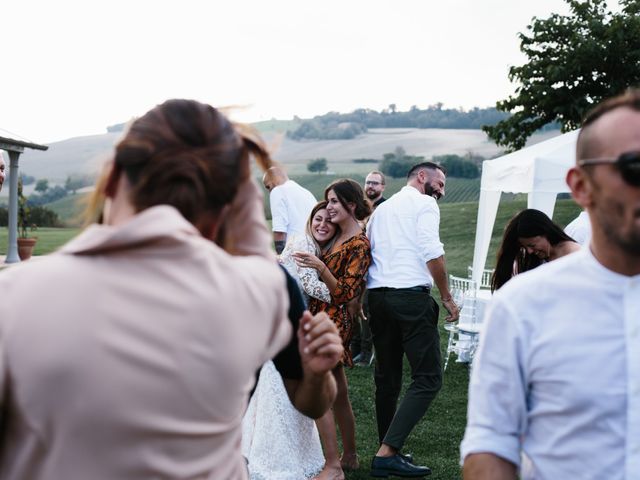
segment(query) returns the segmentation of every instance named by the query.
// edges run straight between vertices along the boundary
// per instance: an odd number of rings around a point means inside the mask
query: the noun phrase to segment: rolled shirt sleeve
[[[505,303],[494,297],[487,313],[486,324],[475,360],[469,387],[469,392],[466,430],[461,446],[461,462],[471,453],[491,453],[507,460],[518,467],[520,463],[521,437],[525,429],[527,413],[526,401],[527,395],[527,382],[524,377],[523,356],[525,337],[519,331],[515,313]]]
[[[418,216],[417,233],[417,242],[421,258],[424,264],[445,254],[443,244],[440,240],[439,235],[439,229],[440,215],[439,208],[435,200],[431,197],[425,197],[427,201],[423,203]]]

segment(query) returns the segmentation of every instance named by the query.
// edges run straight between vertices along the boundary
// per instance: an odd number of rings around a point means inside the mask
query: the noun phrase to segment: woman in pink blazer
[[[0,275],[0,291],[11,300],[0,309],[0,425],[0,479],[90,479],[94,480],[167,478],[194,479],[246,479],[246,465],[240,453],[241,422],[256,370],[288,342],[292,331],[286,316],[288,305],[284,277],[270,251],[270,236],[264,221],[261,194],[250,177],[249,157],[252,153],[265,168],[270,160],[258,141],[239,131],[216,109],[194,101],[169,100],[136,120],[118,145],[99,193],[105,198],[101,224],[93,224],[57,252],[42,259],[12,267]]]

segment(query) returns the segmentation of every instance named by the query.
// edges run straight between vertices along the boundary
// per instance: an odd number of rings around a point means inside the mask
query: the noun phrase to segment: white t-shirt
[[[270,194],[270,204],[272,216],[272,230],[275,232],[284,232],[288,237],[294,234],[304,235],[305,229],[305,225],[313,208],[317,202],[313,194],[292,180],[287,180],[286,182],[273,188]]]
[[[587,212],[583,211],[571,222],[567,225],[564,231],[578,243],[582,246],[586,245],[589,241],[591,236],[591,226],[589,217]]]

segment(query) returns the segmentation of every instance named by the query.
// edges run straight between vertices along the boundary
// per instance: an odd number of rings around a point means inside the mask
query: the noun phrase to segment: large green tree
[[[512,116],[492,126],[484,126],[483,130],[498,144],[515,150],[523,147],[528,137],[543,126],[555,121],[559,123],[564,132],[578,128],[585,113],[602,100],[622,92],[629,87],[640,85],[640,0],[619,0],[621,8],[619,12],[611,13],[605,0],[566,0],[570,7],[570,15],[553,14],[547,19],[534,18],[526,33],[520,33],[521,51],[529,58],[525,65],[509,68],[509,79],[516,84],[515,94],[504,100],[497,102],[497,109],[506,112],[513,112]]]

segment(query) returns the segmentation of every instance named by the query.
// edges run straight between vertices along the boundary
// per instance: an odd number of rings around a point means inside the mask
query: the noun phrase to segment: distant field
[[[377,168],[377,165],[369,165],[366,169],[365,173],[353,173],[342,175],[307,174],[305,175],[293,175],[291,178],[312,192],[317,199],[323,199],[325,188],[333,181],[339,178],[347,177],[357,181],[360,185],[364,185],[366,173]],[[480,186],[480,179],[447,178],[446,185],[444,203],[472,202],[479,200]],[[384,194],[387,198],[401,189],[406,183],[406,178],[400,178],[396,179],[389,177],[386,180],[386,186]]]
[[[70,195],[51,203],[47,204],[46,207],[56,212],[62,221],[69,226],[76,226],[82,224],[83,221],[82,216],[88,194],[77,194],[75,195]]]
[[[283,135],[265,135],[272,148],[274,159],[284,164],[291,176],[307,173],[306,166],[309,160],[317,158],[327,158],[329,171],[341,176],[348,172],[366,173],[370,170],[371,164],[354,163],[353,159],[372,159],[381,160],[384,153],[393,152],[399,145],[410,155],[422,156],[430,160],[434,155],[453,154],[465,155],[469,153],[481,155],[487,158],[493,158],[503,151],[487,138],[485,133],[480,130],[434,129],[422,129],[408,128],[404,129],[372,129],[352,140],[316,140],[294,141],[287,138]],[[557,135],[557,131],[533,135],[528,144],[533,144]]]
[[[340,175],[352,172],[367,174],[370,164],[353,163],[354,159],[367,158],[381,160],[384,153],[392,152],[400,145],[410,155],[423,156],[428,159],[436,155],[453,153],[463,155],[470,153],[478,154],[488,158],[498,155],[501,151],[481,130],[449,129],[419,129],[413,128],[391,129],[372,129],[352,140],[316,140],[294,141],[284,136],[285,125],[295,126],[295,121],[270,120],[257,124],[269,146],[274,159],[284,164],[292,176],[307,173],[306,166],[309,160],[323,157],[328,160],[329,170]],[[28,150],[20,158],[20,170],[38,178],[46,178],[55,183],[63,183],[68,175],[78,173],[93,173],[97,170],[122,133],[107,133],[109,134],[78,137],[50,144],[47,151]],[[533,135],[529,145],[560,133],[556,131]]]
[[[441,205],[475,202],[479,201],[480,189],[480,178],[474,179],[452,178],[448,178],[446,182],[445,192],[445,196],[440,202]],[[324,198],[324,189],[333,181],[344,176],[342,175],[306,174],[304,175],[293,175],[291,178],[312,192],[319,201]],[[388,177],[386,180],[386,187],[384,195],[387,199],[406,185],[406,178],[400,178],[396,179]],[[365,173],[353,173],[345,174],[344,177],[351,178],[363,186],[366,173],[376,168],[376,166],[369,165],[366,169]],[[502,198],[503,202],[509,202],[514,200],[526,198],[526,195],[503,193]],[[265,214],[270,218],[269,198],[265,191]]]
[[[303,120],[282,120],[272,119],[253,123],[252,126],[262,133],[285,133],[289,130],[294,130],[299,127]]]
[[[442,204],[479,201],[480,179],[448,178],[446,186],[446,194]],[[68,226],[79,226],[82,222],[82,216],[86,194],[77,194],[68,196],[55,202],[45,205],[56,212],[64,223]],[[335,179],[344,177],[341,175],[305,174],[301,175],[293,175],[292,179],[311,191],[318,200],[323,198],[325,188]],[[384,196],[388,197],[402,188],[406,183],[406,179],[398,179],[388,178]],[[365,173],[346,173],[344,176],[351,178],[363,186],[366,173],[378,167],[375,165],[367,165]],[[265,213],[270,219],[269,197],[265,190]],[[261,183],[261,178],[257,176],[257,182]]]

